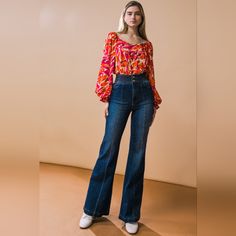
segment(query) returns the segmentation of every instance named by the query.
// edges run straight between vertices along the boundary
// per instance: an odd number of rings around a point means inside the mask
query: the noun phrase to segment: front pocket
[[[147,88],[151,87],[149,80],[145,80],[142,82],[142,86],[145,88]]]
[[[111,101],[117,103],[123,104],[127,104],[128,101],[126,95],[127,91],[127,87],[124,83],[120,82],[116,82],[118,83],[113,83],[113,85],[111,93]]]
[[[117,88],[121,86],[122,84],[120,82],[116,81],[112,84],[112,88]]]
[[[153,98],[153,93],[151,85],[149,81],[146,80],[142,82],[142,92],[143,96],[142,94],[144,100],[148,101],[152,101],[153,103],[154,96]]]

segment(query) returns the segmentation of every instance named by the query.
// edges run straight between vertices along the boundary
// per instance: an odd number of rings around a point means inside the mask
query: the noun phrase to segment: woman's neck
[[[135,28],[133,28],[129,27],[127,33],[128,36],[132,38],[132,37],[136,36],[140,36],[139,35],[137,27]]]

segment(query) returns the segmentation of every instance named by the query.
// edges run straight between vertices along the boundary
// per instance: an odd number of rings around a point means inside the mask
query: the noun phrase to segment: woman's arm
[[[103,51],[103,55],[97,80],[96,85],[95,92],[98,96],[102,102],[108,102],[112,87],[113,79],[114,61],[114,34],[113,32],[110,32],[105,40],[105,43]]]
[[[149,53],[149,61],[148,65],[149,63],[148,70],[148,76],[152,89],[154,96],[154,106],[157,110],[159,108],[159,104],[161,104],[162,100],[156,88],[155,83],[155,75],[154,71],[153,54],[153,47],[151,42],[150,41],[149,51],[148,49]]]

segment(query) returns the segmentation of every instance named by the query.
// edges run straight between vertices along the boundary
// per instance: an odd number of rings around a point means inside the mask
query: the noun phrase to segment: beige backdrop
[[[41,4],[40,18],[41,60],[41,120],[40,161],[44,162],[70,165],[92,169],[97,158],[105,127],[105,119],[103,114],[104,104],[100,102],[94,91],[101,60],[104,41],[109,31],[116,31],[120,14],[127,1],[114,1],[102,0],[98,2],[81,0],[62,1],[50,0],[52,1],[43,0]],[[192,186],[196,187],[196,0],[150,0],[148,1],[141,1],[146,15],[146,27],[147,35],[153,44],[156,81],[157,88],[163,100],[150,131],[147,145],[145,178]],[[124,174],[128,151],[130,128],[130,121],[129,119],[122,139],[116,173]]]

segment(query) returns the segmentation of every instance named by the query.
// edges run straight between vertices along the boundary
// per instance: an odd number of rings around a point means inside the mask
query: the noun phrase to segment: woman
[[[105,42],[104,53],[101,64],[95,90],[101,101],[105,103],[105,115],[106,121],[105,134],[100,148],[99,155],[91,176],[86,199],[83,209],[84,211],[80,221],[80,228],[86,228],[91,225],[94,218],[109,214],[112,192],[113,181],[117,160],[121,138],[129,115],[131,112],[131,135],[128,158],[125,175],[119,219],[124,220],[126,230],[130,233],[136,233],[138,229],[138,221],[140,218],[140,211],[142,199],[144,174],[146,145],[149,128],[153,122],[156,112],[162,100],[155,87],[153,59],[153,50],[152,43],[148,41],[145,31],[145,15],[141,4],[136,1],[130,1],[125,7],[121,15],[118,32],[109,32]],[[115,82],[113,82],[113,74],[116,74]]]

